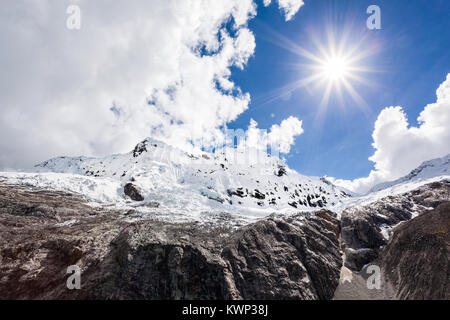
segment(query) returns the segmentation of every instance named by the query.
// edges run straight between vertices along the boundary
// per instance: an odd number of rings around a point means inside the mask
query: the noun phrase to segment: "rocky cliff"
[[[284,218],[271,217],[240,228],[228,228],[224,226],[193,223],[172,223],[153,221],[128,221],[126,212],[89,207],[82,197],[74,194],[41,190],[22,186],[0,185],[0,298],[5,299],[331,299],[338,283],[340,268],[342,263],[338,240],[340,231],[339,223],[332,212],[324,210],[314,213],[304,213]],[[67,269],[72,264],[81,268],[81,289],[70,290],[66,287]]]
[[[450,264],[449,260],[450,246],[450,202],[442,204],[435,209],[427,212],[412,220],[404,223],[396,228],[391,240],[381,253],[381,265],[386,275],[397,290],[395,295],[400,299],[450,299]]]
[[[345,255],[345,266],[354,271],[360,271],[362,267],[378,258],[381,248],[386,245],[396,226],[402,222],[407,221],[437,207],[441,204],[450,200],[450,182],[446,180],[442,180],[444,181],[427,184],[408,192],[384,198],[365,206],[358,206],[349,208],[342,213],[341,221],[342,233],[342,245]]]
[[[257,222],[245,225],[229,224],[225,213],[221,224],[219,215],[213,222],[194,222],[172,223],[165,221],[135,219],[132,210],[109,209],[105,206],[92,206],[81,195],[26,186],[0,184],[0,299],[305,299],[332,299],[338,291],[338,298],[350,298],[449,299],[449,236],[450,206],[448,202],[450,183],[444,180],[422,186],[410,192],[381,199],[369,205],[350,208],[344,211],[340,221],[332,211],[324,210],[287,215],[272,215]],[[369,263],[380,265],[384,289],[378,292],[367,289],[364,271]],[[68,277],[67,267],[77,265],[81,270],[81,289],[69,290],[66,285]],[[344,289],[339,283],[345,271],[353,282]]]

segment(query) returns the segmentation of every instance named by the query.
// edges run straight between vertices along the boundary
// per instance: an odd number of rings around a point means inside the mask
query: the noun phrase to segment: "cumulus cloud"
[[[139,140],[151,135],[174,144],[181,144],[198,139],[207,142],[222,134],[219,128],[238,117],[250,104],[250,94],[241,91],[231,79],[231,67],[243,68],[255,52],[255,38],[246,23],[256,15],[256,5],[253,0],[224,0],[220,1],[200,0],[136,0],[132,1],[84,0],[72,1],[33,0],[25,2],[12,1],[2,7],[0,18],[1,65],[0,84],[2,91],[0,98],[0,167],[26,167],[53,156],[65,155],[99,155],[126,151]],[[74,4],[81,8],[81,30],[66,29],[67,7]]]
[[[415,127],[409,125],[406,114],[400,106],[388,107],[382,110],[376,121],[373,136],[373,146],[376,152],[368,159],[375,163],[375,169],[370,172],[369,176],[351,181],[343,180],[338,180],[334,182],[353,191],[364,193],[376,184],[397,179],[407,174],[425,161],[444,156],[450,153],[450,72],[446,79],[436,91],[437,99],[435,103],[428,104],[420,114],[418,118],[419,126]]]
[[[282,10],[285,16],[286,21],[287,21],[291,20],[298,11],[304,4],[304,0],[275,0],[278,4],[279,9]],[[271,4],[272,0],[264,0],[264,6],[268,6]]]
[[[258,149],[266,149],[268,145],[276,149],[271,151],[274,153],[289,153],[291,147],[294,143],[295,137],[301,135],[304,131],[302,127],[302,121],[295,117],[292,116],[282,121],[280,125],[274,124],[269,131],[258,128],[258,124],[255,120],[251,119],[247,132],[245,142],[247,147]]]
[[[282,121],[280,125],[273,125],[268,135],[269,140],[273,146],[273,144],[279,145],[279,151],[282,153],[289,153],[291,147],[294,143],[294,137],[301,135],[304,131],[302,127],[302,121],[295,117],[291,116],[290,117]]]

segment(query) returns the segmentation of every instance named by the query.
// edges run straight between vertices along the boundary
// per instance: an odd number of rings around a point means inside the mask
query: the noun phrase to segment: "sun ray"
[[[323,114],[324,113],[324,109],[326,109],[328,105],[332,89],[333,89],[332,83],[330,82],[328,82],[328,84],[319,106],[319,110],[318,114],[319,116]]]
[[[270,91],[253,99],[255,105],[260,106],[270,103],[279,99],[286,95],[286,93],[295,91],[302,87],[305,87],[312,83],[317,82],[321,78],[321,74],[314,74],[306,78],[294,81],[285,85],[284,86]]]
[[[358,107],[367,114],[368,113],[370,109],[367,103],[356,91],[353,87],[350,82],[349,82],[345,79],[343,79],[342,82],[345,87],[347,91],[351,96],[357,104]]]
[[[329,101],[333,87],[331,82],[328,82],[328,83],[326,87],[325,92],[322,98],[317,112],[315,116],[314,123],[315,127],[320,128],[322,128],[325,117],[326,112],[328,108]]]
[[[336,86],[336,90],[339,102],[339,104],[341,107],[341,109],[344,105],[344,98],[343,96],[341,83],[337,83]]]
[[[377,51],[377,44],[367,46],[366,35],[353,42],[351,28],[345,28],[338,34],[331,28],[326,28],[324,37],[313,30],[311,32],[311,39],[316,50],[308,50],[274,30],[269,26],[263,25],[267,32],[262,37],[268,41],[297,55],[307,61],[288,65],[291,70],[297,70],[301,73],[310,72],[305,78],[292,82],[287,85],[272,91],[266,97],[264,104],[284,97],[286,92],[292,92],[303,87],[308,89],[311,84],[315,84],[313,88],[315,90],[322,87],[323,93],[318,110],[320,118],[326,110],[332,94],[335,93],[341,107],[345,107],[344,96],[349,96],[359,108],[365,112],[369,109],[368,105],[356,90],[352,83],[355,82],[361,85],[374,87],[377,85],[366,78],[363,74],[381,72],[367,66],[362,65],[363,61]],[[320,41],[325,38],[326,42]]]
[[[266,32],[268,36],[263,35],[265,34],[260,35],[261,38],[269,42],[287,50],[297,55],[302,56],[315,62],[320,63],[320,58],[313,53],[302,47],[296,43],[284,36],[265,24],[261,23]]]

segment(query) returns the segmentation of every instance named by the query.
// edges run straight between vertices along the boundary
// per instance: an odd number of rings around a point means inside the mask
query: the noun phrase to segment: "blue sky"
[[[256,51],[244,70],[234,68],[232,78],[244,92],[251,93],[252,101],[248,109],[229,125],[230,128],[247,128],[250,118],[257,121],[260,128],[268,128],[291,115],[303,120],[304,133],[296,138],[296,142],[287,158],[289,166],[306,175],[326,175],[344,179],[353,179],[368,175],[373,168],[373,163],[367,159],[374,153],[372,135],[374,124],[381,110],[389,106],[402,106],[408,117],[410,125],[415,126],[417,117],[426,105],[436,101],[436,90],[450,70],[450,2],[443,0],[386,1],[336,0],[306,0],[304,5],[291,21],[286,22],[275,5],[264,8],[260,2],[257,17],[249,22],[249,26],[256,38]],[[366,110],[348,94],[344,94],[343,104],[338,100],[336,93],[332,94],[322,121],[317,119],[317,111],[326,87],[313,84],[307,88],[299,88],[289,96],[273,101],[267,101],[267,93],[308,75],[308,71],[292,67],[297,64],[307,64],[311,61],[277,45],[279,41],[272,31],[282,35],[308,51],[317,52],[315,41],[327,46],[327,30],[333,30],[338,43],[343,32],[349,32],[349,44],[360,42],[359,50],[366,50],[372,53],[358,63],[375,71],[361,74],[371,85],[351,81],[354,88],[367,104]],[[366,8],[374,3],[381,8],[382,30],[368,30],[366,26]]]

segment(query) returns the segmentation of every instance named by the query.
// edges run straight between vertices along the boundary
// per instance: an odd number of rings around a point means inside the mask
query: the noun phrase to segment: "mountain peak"
[[[382,183],[375,186],[368,193],[376,192],[390,187],[399,184],[407,182],[422,180],[442,176],[446,176],[450,175],[450,154],[443,157],[430,160],[424,162],[419,166],[413,170],[407,175],[396,180]]]
[[[63,157],[51,159],[36,166],[36,171],[41,173],[50,172],[61,174],[70,174],[97,179],[108,179],[117,189],[115,199],[116,204],[138,207],[144,211],[154,207],[157,202],[160,211],[198,214],[202,211],[236,212],[241,214],[258,216],[275,212],[289,212],[313,210],[335,205],[351,195],[329,182],[317,177],[304,176],[289,168],[282,159],[254,150],[246,150],[235,148],[224,148],[209,152],[189,153],[152,138],[147,138],[137,144],[131,152],[99,158],[72,157]],[[144,201],[138,203],[132,200],[123,192],[126,184],[129,190],[133,184],[133,194],[139,191]],[[94,199],[100,196],[92,195]]]

